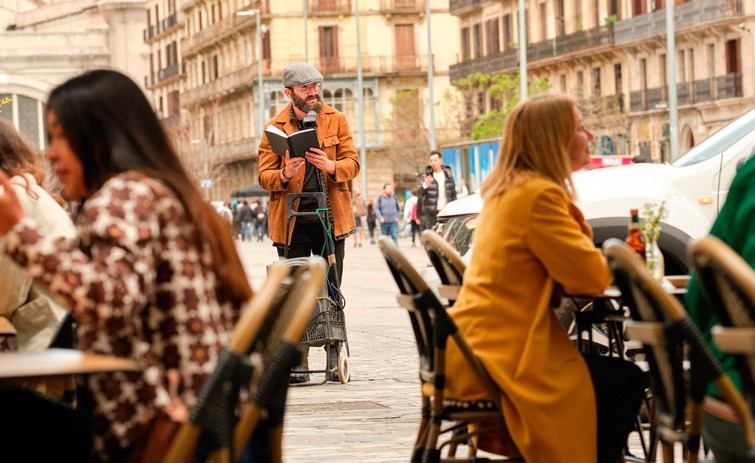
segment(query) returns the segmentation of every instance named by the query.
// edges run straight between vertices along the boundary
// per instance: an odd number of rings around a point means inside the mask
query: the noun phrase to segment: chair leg
[[[663,463],[674,463],[674,444],[672,443],[664,442],[662,444]]]

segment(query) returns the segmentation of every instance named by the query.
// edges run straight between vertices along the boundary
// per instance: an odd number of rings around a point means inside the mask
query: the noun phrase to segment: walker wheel
[[[339,380],[342,384],[348,383],[350,379],[349,365],[348,356],[340,356],[338,359],[337,369]]]

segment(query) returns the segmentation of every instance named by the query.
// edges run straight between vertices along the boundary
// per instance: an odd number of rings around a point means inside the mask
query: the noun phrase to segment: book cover
[[[284,158],[287,149],[291,158],[298,157],[303,159],[307,151],[311,148],[319,148],[316,130],[312,128],[302,130],[288,135],[277,127],[270,125],[265,129],[272,151]]]

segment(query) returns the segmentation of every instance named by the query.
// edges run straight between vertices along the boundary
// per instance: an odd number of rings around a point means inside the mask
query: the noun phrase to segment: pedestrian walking
[[[239,220],[241,227],[241,237],[242,241],[252,241],[252,232],[254,217],[254,213],[247,200],[244,199],[239,209]]]
[[[383,187],[383,194],[378,198],[375,209],[375,213],[381,228],[381,234],[390,237],[398,246],[398,228],[400,212],[400,207],[397,199],[394,194],[394,190],[391,184],[386,183]]]

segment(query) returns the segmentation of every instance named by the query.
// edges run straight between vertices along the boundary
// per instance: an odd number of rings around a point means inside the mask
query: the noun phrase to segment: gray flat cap
[[[314,82],[323,82],[323,75],[318,70],[308,63],[300,62],[294,62],[289,65],[283,70],[282,77],[282,82],[284,87],[289,87],[308,84]]]

